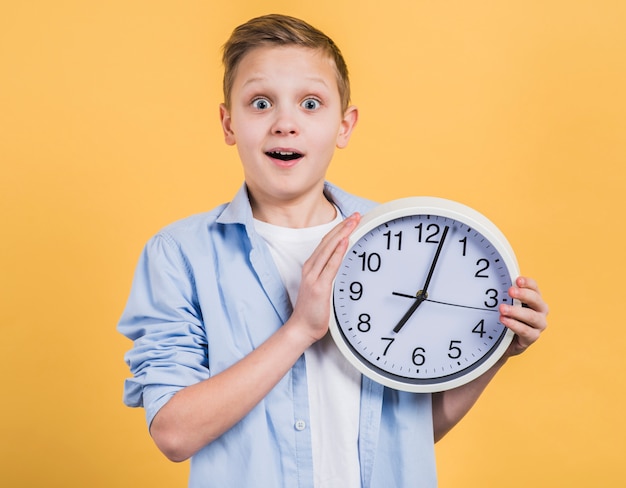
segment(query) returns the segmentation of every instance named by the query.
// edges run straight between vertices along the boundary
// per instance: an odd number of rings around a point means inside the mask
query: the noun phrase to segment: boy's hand
[[[330,315],[330,297],[332,284],[347,249],[349,236],[356,227],[360,220],[360,215],[355,213],[332,229],[322,240],[311,256],[304,264],[302,271],[302,277],[297,300],[290,321],[294,320],[298,324],[306,324],[306,332],[310,337],[312,343],[322,338],[327,333]]]
[[[536,341],[547,326],[546,317],[548,313],[548,307],[542,298],[535,280],[524,277],[518,277],[515,283],[509,290],[509,295],[522,303],[523,307],[500,304],[500,322],[516,334],[505,354],[491,369],[471,382],[456,388],[433,394],[433,418],[435,442],[439,440],[462,419],[474,404],[493,377],[509,357],[520,354]]]
[[[536,282],[530,278],[520,276],[509,290],[509,295],[513,298],[517,299],[524,305],[520,307],[501,304],[499,310],[501,314],[500,319],[501,323],[513,331],[516,335],[506,353],[507,357],[515,356],[523,352],[538,339],[540,335],[547,327],[547,317],[549,310],[541,295]]]

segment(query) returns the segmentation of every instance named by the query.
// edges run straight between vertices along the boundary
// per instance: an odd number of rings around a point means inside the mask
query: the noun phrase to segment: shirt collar
[[[220,216],[217,220],[218,223],[229,224],[236,224],[253,225],[253,217],[246,184],[244,182],[233,199],[226,207]],[[341,213],[344,218],[357,211],[363,212],[364,200],[356,197],[342,190],[329,182],[325,182],[324,187],[324,193],[329,200],[338,207]]]
[[[244,182],[233,199],[225,208],[221,215],[218,217],[217,222],[223,224],[252,224],[253,220],[251,207],[248,195],[246,184]]]

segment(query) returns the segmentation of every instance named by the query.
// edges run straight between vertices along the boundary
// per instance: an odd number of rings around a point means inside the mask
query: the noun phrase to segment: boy
[[[273,15],[253,19],[236,29],[224,48],[224,102],[219,111],[226,143],[237,146],[246,181],[231,203],[170,225],[149,241],[139,263],[128,303],[118,329],[135,343],[126,358],[134,377],[125,384],[125,403],[145,407],[151,436],[166,456],[176,462],[192,457],[189,487],[373,487],[436,486],[434,445],[470,408],[506,358],[474,382],[457,389],[433,395],[396,392],[360,376],[340,355],[327,334],[331,284],[346,249],[348,236],[359,222],[360,214],[373,207],[372,203],[345,193],[324,180],[335,147],[345,148],[358,118],[358,110],[351,105],[347,69],[340,51],[325,34],[295,18]],[[509,293],[528,307],[501,307],[501,321],[517,334],[506,356],[518,354],[535,341],[546,325],[547,308],[533,280],[521,277]]]

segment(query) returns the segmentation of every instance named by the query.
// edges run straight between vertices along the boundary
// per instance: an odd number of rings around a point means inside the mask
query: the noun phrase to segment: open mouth
[[[303,154],[295,152],[287,151],[271,151],[264,153],[269,157],[283,161],[292,161],[303,157]]]

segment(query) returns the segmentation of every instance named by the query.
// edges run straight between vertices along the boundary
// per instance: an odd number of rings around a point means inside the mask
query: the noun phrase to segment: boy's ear
[[[341,122],[340,129],[338,134],[336,146],[341,149],[346,147],[349,141],[352,132],[358,120],[358,110],[356,106],[350,106],[346,111]]]
[[[230,114],[224,103],[222,103],[219,108],[220,114],[220,119],[222,127],[224,134],[225,141],[227,145],[235,145],[236,142],[234,133],[231,127],[231,119]]]

